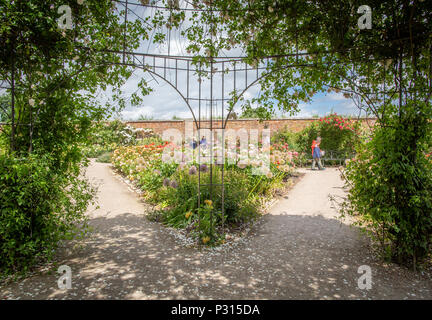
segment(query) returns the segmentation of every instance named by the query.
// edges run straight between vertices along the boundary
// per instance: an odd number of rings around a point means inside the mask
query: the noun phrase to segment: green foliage
[[[269,110],[262,106],[254,108],[250,106],[251,105],[247,102],[241,107],[243,107],[243,111],[241,115],[240,114],[240,118],[250,118],[267,119],[271,119],[273,114],[269,111]]]
[[[156,201],[163,200],[167,208],[161,212],[159,219],[168,225],[178,228],[186,228],[192,231],[192,235],[201,239],[209,237],[208,244],[216,243],[220,238],[220,229],[223,223],[227,226],[241,225],[258,217],[260,205],[263,197],[271,196],[275,189],[280,186],[285,173],[275,173],[273,178],[251,175],[250,169],[240,169],[233,166],[228,166],[225,175],[224,218],[220,210],[214,209],[222,207],[221,187],[214,187],[211,198],[209,186],[201,186],[200,208],[198,205],[198,197],[197,193],[198,183],[198,174],[189,175],[189,168],[179,169],[169,177],[170,181],[177,181],[179,185],[175,187],[170,186],[160,187],[157,191]],[[213,183],[220,183],[221,172],[219,167],[213,167]],[[210,172],[201,172],[202,184],[210,183]],[[213,197],[211,205],[205,204]],[[211,214],[215,218],[212,225]],[[191,216],[187,217],[188,212],[191,212]]]
[[[151,144],[133,147],[122,147],[114,151],[112,159],[113,165],[131,181],[135,182],[142,191],[146,201],[158,207],[156,211],[150,214],[148,218],[176,228],[185,228],[192,236],[206,244],[216,244],[222,240],[223,235],[221,229],[223,223],[228,227],[238,226],[254,219],[259,215],[261,206],[265,200],[273,196],[275,191],[283,185],[282,180],[290,175],[292,168],[292,156],[288,156],[286,152],[276,152],[272,157],[271,171],[266,175],[252,175],[252,168],[259,164],[252,164],[241,168],[233,164],[225,164],[224,180],[225,184],[224,201],[224,216],[221,215],[222,202],[221,187],[216,185],[221,183],[221,167],[214,165],[212,173],[212,181],[215,185],[211,193],[208,185],[210,181],[210,172],[206,166],[201,167],[201,175],[200,206],[198,206],[198,165],[194,163],[187,163],[176,164],[162,161],[161,153],[171,147],[166,143],[162,145]],[[279,161],[284,164],[276,166],[275,161]],[[205,203],[212,200],[211,206]]]
[[[10,111],[11,99],[10,95],[6,94],[4,94],[0,96],[0,122],[6,123],[9,122],[10,118]]]
[[[115,121],[103,122],[98,122],[93,124],[87,139],[84,145],[84,151],[87,157],[93,158],[98,157],[104,154],[109,153],[122,146],[146,145],[151,143],[158,144],[162,143],[162,140],[159,135],[155,134],[152,129],[147,129],[135,128],[119,120],[113,120]]]
[[[0,271],[5,275],[14,272],[27,271],[33,264],[42,260],[52,258],[60,240],[71,239],[86,232],[86,219],[84,215],[87,205],[94,193],[90,186],[76,175],[66,175],[59,171],[54,169],[52,159],[32,156],[26,159],[18,159],[8,156],[0,155],[0,225]]]
[[[82,166],[86,165],[81,148],[92,134],[92,123],[101,121],[111,113],[125,106],[125,102],[121,95],[121,87],[133,71],[129,68],[118,64],[120,57],[109,50],[117,50],[122,46],[125,30],[128,35],[128,48],[132,50],[138,47],[141,40],[147,37],[148,25],[144,18],[127,25],[120,21],[117,9],[111,0],[87,0],[80,4],[76,0],[30,1],[18,1],[0,0],[0,74],[5,83],[14,84],[6,93],[12,98],[1,97],[1,119],[10,123],[0,129],[0,186],[1,190],[0,201],[0,246],[1,254],[0,267],[4,272],[25,271],[40,258],[50,258],[59,241],[73,236],[84,230],[83,215],[93,193],[80,173]],[[73,29],[62,30],[58,25],[58,8],[66,4],[72,9]],[[109,104],[102,105],[95,101],[96,90],[112,89],[115,107]],[[138,85],[142,96],[150,91],[144,79]],[[138,100],[135,94],[131,99],[135,104]]]
[[[432,162],[426,155],[431,149],[431,133],[430,112],[425,104],[405,106],[405,112],[400,116],[392,117],[388,126],[376,128],[372,139],[360,146],[356,158],[351,161],[346,170],[346,179],[350,192],[347,200],[344,204],[344,214],[353,215],[358,218],[358,224],[364,227],[379,244],[384,256],[393,261],[416,266],[424,262],[431,255],[432,241]]]
[[[104,153],[111,152],[120,146],[129,145],[135,145],[137,142],[137,135],[133,128],[128,126],[118,119],[110,122],[98,122],[93,124],[88,136],[90,138],[85,141],[85,150],[86,156],[91,158],[98,157]]]
[[[335,113],[315,121],[299,133],[297,139],[297,143],[300,152],[311,153],[311,149],[312,141],[316,139],[319,135],[322,139],[321,146],[321,150],[330,150],[340,152],[348,156],[355,153],[355,145],[359,142],[360,132],[360,124],[358,121],[354,121],[349,118],[341,117]]]
[[[96,161],[102,163],[110,163],[111,161],[111,157],[112,153],[110,152],[106,152],[97,157]]]
[[[153,116],[147,115],[140,115],[138,118],[139,121],[144,121],[153,120],[154,118]]]
[[[160,135],[154,134],[154,135],[140,139],[139,141],[138,139],[138,145],[148,145],[152,144],[156,145],[160,145],[164,142],[163,141]]]
[[[293,132],[286,127],[278,131],[272,136],[271,141],[274,144],[283,145],[287,145],[290,150],[297,151],[297,152],[302,151],[298,143],[299,135],[299,133]]]

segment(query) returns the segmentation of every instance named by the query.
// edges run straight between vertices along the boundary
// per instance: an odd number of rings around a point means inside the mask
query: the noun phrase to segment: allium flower
[[[197,172],[197,168],[195,166],[191,166],[189,170],[189,174],[191,175],[195,175]]]
[[[200,167],[200,171],[203,172],[207,172],[208,170],[208,168],[206,164],[201,164]]]
[[[175,189],[178,188],[178,184],[174,179],[172,182],[171,180],[170,186]]]
[[[170,184],[170,180],[167,178],[166,177],[163,181],[163,186],[169,186]]]
[[[245,169],[247,165],[243,163],[238,163],[238,167],[241,169]]]

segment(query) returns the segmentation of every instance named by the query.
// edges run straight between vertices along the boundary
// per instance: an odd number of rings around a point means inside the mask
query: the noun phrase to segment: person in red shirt
[[[311,148],[312,148],[312,158],[313,156],[312,163],[312,170],[315,170],[315,166],[317,163],[319,170],[324,170],[324,169],[321,163],[321,151],[320,149],[321,137],[317,137],[317,139],[315,140],[313,140]]]
[[[317,143],[317,142],[318,141],[314,140],[313,139],[311,148],[312,150],[312,157],[314,153],[314,148],[316,147]]]

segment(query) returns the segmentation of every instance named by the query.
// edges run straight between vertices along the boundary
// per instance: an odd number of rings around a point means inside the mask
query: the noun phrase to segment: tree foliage
[[[147,36],[149,28],[144,19],[126,25],[121,19],[121,6],[109,0],[64,1],[22,0],[0,0],[0,79],[5,81],[9,86],[10,103],[8,108],[2,108],[2,116],[6,121],[0,132],[2,146],[4,150],[1,160],[0,199],[0,222],[3,227],[0,231],[1,269],[8,271],[24,270],[39,257],[50,257],[59,240],[64,239],[85,229],[84,213],[93,191],[80,174],[86,161],[80,146],[86,141],[91,133],[92,122],[102,120],[114,110],[110,104],[103,105],[94,99],[97,90],[111,89],[117,109],[124,106],[121,87],[132,73],[132,68],[120,64],[123,57],[113,52],[122,49],[126,42],[130,50],[136,49]],[[71,10],[72,28],[61,29],[58,22],[62,15],[60,7],[67,5]],[[143,80],[138,86],[145,95],[149,89]]]

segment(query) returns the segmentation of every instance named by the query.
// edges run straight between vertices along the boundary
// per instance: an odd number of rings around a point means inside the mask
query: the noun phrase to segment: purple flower
[[[157,169],[155,169],[154,172],[156,175],[160,175],[162,173]]]
[[[176,189],[178,187],[178,183],[174,180],[170,182],[172,183],[170,184],[172,188]]]
[[[200,164],[200,171],[203,172],[207,172],[208,170],[208,168],[206,164],[202,164],[201,166]]]
[[[166,177],[163,181],[163,186],[169,186],[170,184],[170,180],[167,178]]]
[[[197,172],[197,168],[195,166],[191,166],[189,170],[189,174],[191,175],[195,175]]]

